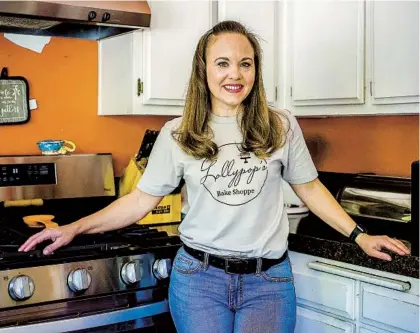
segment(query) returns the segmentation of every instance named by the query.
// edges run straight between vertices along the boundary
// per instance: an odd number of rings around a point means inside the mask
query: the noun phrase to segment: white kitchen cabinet
[[[361,283],[361,321],[368,324],[391,331],[402,330],[415,333],[419,332],[419,300],[418,295],[412,294],[372,285],[365,283]]]
[[[99,51],[98,49],[99,58],[98,107],[100,115],[129,115],[137,113],[135,108],[138,96],[137,91],[137,78],[140,78],[142,69],[141,62],[141,56],[142,32],[137,32],[102,40],[99,43]]]
[[[373,104],[387,104],[419,102],[419,1],[368,1],[367,6],[368,25],[367,36],[367,50],[369,54],[370,76],[369,87],[371,91]]]
[[[151,28],[105,39],[99,41],[99,98],[98,103],[100,115],[137,115],[141,114],[164,115],[181,115],[190,75],[194,52],[200,36],[212,26],[215,20],[214,2],[210,1],[153,1],[149,3],[152,13]]]
[[[352,332],[357,328],[357,333],[398,333],[419,333],[419,280],[417,279],[335,261],[296,252],[290,251],[290,258],[294,277],[298,308],[296,332],[315,332],[319,333],[340,332]]]
[[[349,322],[341,320],[303,308],[299,307],[297,309],[297,314],[295,332],[296,333],[351,333],[355,332],[355,325]]]
[[[296,293],[297,301],[299,305],[321,311],[325,313],[335,314],[337,316],[350,319],[355,319],[355,280],[327,273],[317,271],[310,268],[308,264],[313,261],[313,258],[299,254],[293,254],[291,261],[293,270]]]
[[[357,0],[343,1],[318,0],[310,1],[290,0],[286,1],[268,0],[227,0],[169,1],[150,1],[152,16],[151,27],[140,31],[99,41],[99,115],[182,115],[194,52],[200,36],[218,21],[228,19],[239,20],[261,37],[261,44],[263,51],[263,78],[268,102],[276,107],[289,109],[297,116],[375,115],[384,114],[418,114],[419,103],[419,5],[417,1],[400,0],[386,1]]]
[[[144,31],[143,61],[144,89],[143,104],[174,105],[184,105],[191,70],[192,62],[197,43],[202,35],[213,26],[216,14],[213,10],[214,2],[210,1],[149,1],[152,16],[150,29]]]
[[[287,59],[289,98],[287,108],[291,108],[295,106],[339,104],[359,104],[364,102],[364,3],[360,1],[287,1],[285,18],[287,22]]]
[[[284,16],[285,28],[279,45],[287,45],[280,57],[285,60],[283,64],[285,76],[278,70],[279,81],[278,85],[282,87],[279,107],[290,109],[296,116],[376,115],[385,114],[418,114],[419,102],[419,7],[418,1],[400,0],[386,1],[362,0],[340,1],[319,0],[309,1],[291,0],[285,2]]]
[[[276,75],[278,62],[277,57],[277,51],[279,48],[277,42],[278,39],[277,34],[278,29],[277,20],[279,2],[275,0],[257,0],[250,1],[246,0],[242,1],[234,0],[218,0],[218,21],[229,20],[234,20],[243,24],[253,32],[258,35],[263,54],[263,80],[267,98],[269,104],[274,105],[277,98]]]

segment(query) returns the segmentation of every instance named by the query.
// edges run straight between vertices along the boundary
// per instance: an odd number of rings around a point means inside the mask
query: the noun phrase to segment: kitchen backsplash
[[[40,54],[15,45],[0,35],[0,67],[7,67],[11,76],[24,76],[30,83],[30,97],[37,99],[39,109],[32,111],[31,122],[23,125],[0,126],[0,155],[13,154],[38,154],[36,142],[43,139],[65,139],[75,141],[78,153],[110,152],[114,156],[116,175],[120,175],[128,160],[137,151],[146,129],[158,129],[172,117],[152,116],[110,116],[106,117],[97,115],[97,96],[98,86],[97,79],[98,49],[95,41],[73,39],[53,38]],[[417,116],[380,116],[376,117],[351,117],[308,119],[298,119],[318,169],[325,171],[348,172],[371,172],[388,175],[409,176],[411,161],[419,159],[419,120]]]

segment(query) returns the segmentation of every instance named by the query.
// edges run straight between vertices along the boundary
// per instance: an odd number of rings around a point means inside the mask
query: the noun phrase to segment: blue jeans
[[[290,262],[288,257],[282,262],[259,274],[227,274],[224,270],[207,265],[186,253],[184,249],[180,248],[174,261],[171,276],[169,292],[169,300],[170,310],[178,333],[294,333],[296,318],[296,299]]]

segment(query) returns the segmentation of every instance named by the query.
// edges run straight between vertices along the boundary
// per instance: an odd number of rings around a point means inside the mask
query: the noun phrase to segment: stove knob
[[[22,301],[30,298],[34,293],[34,288],[35,288],[33,280],[29,277],[25,275],[21,275],[15,277],[10,281],[8,286],[9,292],[10,297],[14,300],[18,301]]]
[[[130,285],[128,284],[133,284],[137,283],[141,280],[142,276],[142,270],[139,262],[137,261],[130,261],[132,262],[125,263],[122,268],[121,271],[121,277],[124,283]]]
[[[153,266],[153,272],[156,277],[160,280],[168,278],[171,272],[172,266],[171,260],[169,259],[158,259],[160,260],[156,260]]]
[[[84,291],[88,289],[91,283],[91,276],[87,270],[85,269],[76,269],[72,271],[71,271],[68,276],[68,285],[70,289],[74,292],[79,292]]]

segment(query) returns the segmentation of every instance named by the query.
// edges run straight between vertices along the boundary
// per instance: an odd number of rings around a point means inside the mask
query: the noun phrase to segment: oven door
[[[45,322],[27,325],[4,328],[0,329],[0,333],[19,333],[38,332],[43,333],[80,332],[131,332],[154,333],[159,332],[164,333],[176,332],[171,321],[167,300],[155,303],[127,309],[92,315],[84,316],[77,318],[65,319],[58,322],[54,321]]]
[[[110,333],[118,332],[157,333],[176,333],[171,317],[167,298],[160,297],[151,290],[120,295],[112,295],[90,299],[50,304],[46,305],[5,311],[0,314],[0,333],[60,333],[67,332],[80,333],[85,332]]]

